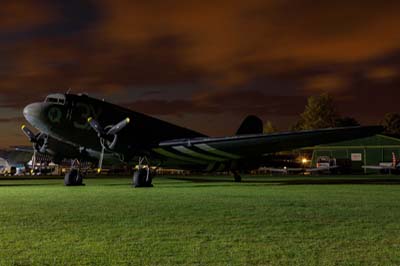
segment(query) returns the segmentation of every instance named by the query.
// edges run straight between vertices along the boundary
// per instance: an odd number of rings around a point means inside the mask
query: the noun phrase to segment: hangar
[[[377,170],[367,169],[362,168],[363,165],[378,165],[385,162],[389,163],[392,162],[392,154],[393,152],[398,160],[400,157],[400,139],[383,135],[377,135],[360,139],[339,142],[300,149],[301,152],[312,154],[311,161],[311,166],[316,168],[319,158],[328,157],[334,159],[338,165],[343,167],[352,173],[376,173]]]

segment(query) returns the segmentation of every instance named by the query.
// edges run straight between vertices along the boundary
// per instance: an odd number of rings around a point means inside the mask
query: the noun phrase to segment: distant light
[[[303,164],[306,164],[308,161],[309,160],[305,158],[301,158],[303,159],[301,160]]]

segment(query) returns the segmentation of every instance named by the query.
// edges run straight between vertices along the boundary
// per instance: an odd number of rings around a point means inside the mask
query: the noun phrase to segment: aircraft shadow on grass
[[[245,180],[239,185],[256,185],[294,185],[400,185],[400,178],[360,178],[348,179],[344,178],[340,179],[294,179],[286,180],[288,179],[278,180]],[[218,183],[229,182],[228,180],[224,179],[191,178],[189,177],[181,178],[176,178],[170,177],[169,179],[184,181],[190,181],[194,183]],[[226,184],[226,186],[233,186],[237,184]],[[211,184],[207,186],[212,186]]]
[[[245,180],[241,183],[230,183],[228,179],[218,178],[184,177],[166,177],[165,179],[170,181],[168,183],[157,185],[158,188],[174,188],[197,187],[221,187],[244,186],[279,186],[302,185],[400,185],[400,178],[395,177],[393,178],[368,178],[362,177],[333,179],[329,178],[324,179],[322,178],[317,179],[313,178],[293,178],[289,179],[257,180],[253,179]],[[17,179],[6,178],[8,179],[0,179],[5,182],[4,184],[0,183],[0,187],[22,187],[45,186],[57,186],[61,184],[58,182],[51,182],[47,183],[44,181],[49,181],[53,179],[34,179],[35,180],[42,180],[45,182],[35,183],[25,183],[25,181],[33,179]],[[127,185],[124,183],[105,183],[100,186],[116,186]],[[190,186],[187,182],[193,183]]]
[[[55,186],[60,185],[57,183],[33,183],[29,184],[23,183],[19,184],[15,183],[8,183],[6,184],[0,184],[0,187],[25,187],[42,186]]]

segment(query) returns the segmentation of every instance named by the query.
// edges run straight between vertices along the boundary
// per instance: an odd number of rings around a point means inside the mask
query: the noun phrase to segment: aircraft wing
[[[12,148],[16,151],[26,152],[33,153],[34,151],[32,146],[13,146],[10,148]]]
[[[271,172],[285,173],[294,172],[301,172],[305,170],[302,168],[264,168],[264,170]]]
[[[365,169],[380,170],[388,169],[392,169],[394,167],[389,166],[385,166],[373,165],[363,165],[362,168]]]
[[[268,153],[291,150],[302,147],[314,146],[321,144],[360,138],[371,136],[380,133],[383,127],[377,126],[366,126],[361,127],[334,128],[304,131],[269,134],[261,134],[243,135],[228,137],[181,139],[161,142],[157,148],[153,149],[155,152],[168,157],[173,156],[177,158],[186,157],[193,157],[197,160],[216,161],[224,161],[249,157],[256,157]]]
[[[286,173],[288,172],[287,169],[281,168],[265,168],[266,171],[273,172],[282,173]]]
[[[334,169],[336,169],[339,167],[337,166],[328,166],[330,167],[325,167],[309,168],[305,169],[307,173],[308,172],[319,172],[326,171]]]

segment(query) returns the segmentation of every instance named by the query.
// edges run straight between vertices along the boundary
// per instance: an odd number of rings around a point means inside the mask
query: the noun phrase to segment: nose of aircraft
[[[26,106],[23,111],[23,114],[25,118],[31,125],[35,126],[40,122],[40,118],[41,114],[43,108],[41,103],[33,103]]]

